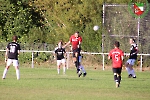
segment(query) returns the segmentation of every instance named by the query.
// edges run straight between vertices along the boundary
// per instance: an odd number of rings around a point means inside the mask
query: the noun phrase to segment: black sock
[[[77,69],[78,73],[80,70],[81,69]]]
[[[118,81],[117,75],[114,75],[114,79],[117,83]]]
[[[80,71],[78,62],[76,60],[74,63],[76,67],[77,71],[77,73]]]
[[[76,67],[77,68],[78,68],[78,64],[76,60],[74,63]]]
[[[118,81],[120,85],[121,80],[121,76],[118,76]]]

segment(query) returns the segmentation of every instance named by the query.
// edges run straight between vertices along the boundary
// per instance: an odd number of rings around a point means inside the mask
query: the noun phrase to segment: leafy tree
[[[1,17],[0,18],[2,21],[0,24],[1,26],[2,34],[1,34],[3,38],[7,41],[10,41],[12,36],[13,35],[17,35],[21,38],[25,38],[23,37],[26,33],[27,38],[29,39],[31,35],[28,34],[33,27],[36,27],[37,29],[37,30],[45,24],[43,24],[44,18],[40,15],[40,11],[39,11],[35,8],[30,5],[30,1],[28,0],[3,0],[3,2],[1,2],[1,9],[2,9],[0,13]],[[41,41],[44,40],[39,38]],[[24,41],[23,39],[20,40]],[[45,32],[41,33],[44,34],[44,33]],[[42,27],[41,30],[43,29]],[[30,42],[29,40],[28,42]]]
[[[74,32],[79,31],[83,38],[82,48],[86,51],[100,52],[101,50],[101,45],[102,37],[101,39],[102,27],[102,5],[104,1],[102,0],[87,0],[89,1],[83,0],[31,0],[1,0],[0,3],[0,21],[1,19],[0,25],[0,29],[1,41],[10,41],[13,34],[20,36],[19,37],[19,41],[22,43],[42,43],[57,44],[57,43],[60,39],[65,41],[65,42],[69,41],[69,38]],[[123,1],[115,0],[105,0],[105,2],[115,2],[120,3],[125,2],[125,3],[129,0],[121,0]],[[100,29],[97,31],[93,31],[93,26],[96,25],[100,26]]]

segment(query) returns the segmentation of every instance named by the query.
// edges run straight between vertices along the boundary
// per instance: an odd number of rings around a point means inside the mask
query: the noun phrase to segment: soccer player
[[[66,64],[65,58],[66,52],[64,48],[62,48],[63,43],[62,42],[62,41],[58,43],[58,47],[56,48],[55,49],[55,55],[57,59],[57,71],[59,75],[60,73],[60,67],[62,63],[63,66],[63,74],[65,74]]]
[[[122,66],[124,53],[123,52],[119,47],[120,47],[120,43],[117,41],[115,41],[114,45],[114,49],[113,49],[109,52],[108,59],[112,59],[112,68],[114,75],[114,79],[116,83],[116,88],[120,86],[121,78]]]
[[[80,66],[79,59],[79,53],[80,53],[79,49],[81,46],[82,38],[79,34],[79,32],[75,32],[70,38],[69,42],[65,43],[67,44],[62,47],[64,48],[70,44],[71,42],[72,44],[73,58],[74,63],[77,69],[77,72],[80,77],[82,73],[80,73],[79,64]]]
[[[128,72],[128,78],[132,78],[130,77],[136,78],[135,72],[133,68],[133,66],[137,58],[137,54],[139,51],[138,52],[138,47],[136,43],[135,44],[135,39],[131,38],[130,39],[130,44],[131,46],[130,51],[131,49],[130,53],[129,58],[125,64],[127,72]]]
[[[6,66],[3,72],[2,80],[3,79],[5,79],[7,72],[11,64],[12,62],[14,67],[15,67],[17,79],[18,81],[20,79],[19,64],[18,60],[18,56],[20,52],[21,48],[20,50],[20,46],[17,42],[17,38],[18,40],[17,36],[14,36],[12,37],[13,41],[9,43],[8,44],[6,48],[5,58]]]

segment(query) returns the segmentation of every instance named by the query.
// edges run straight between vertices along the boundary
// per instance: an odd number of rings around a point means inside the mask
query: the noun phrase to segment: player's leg
[[[77,70],[77,74],[80,70],[79,67],[80,62],[79,64],[79,58],[78,51],[76,50],[74,50],[74,62]]]
[[[85,77],[87,74],[85,70],[83,65],[80,64],[79,69],[81,69],[83,73],[83,77]]]
[[[117,68],[113,68],[114,80],[116,84],[116,88],[119,87],[119,83],[117,75]]]
[[[12,60],[11,59],[7,59],[6,66],[3,72],[2,80],[3,79],[5,79],[7,72],[12,62]]]
[[[77,60],[77,68],[78,76],[79,78],[82,74],[80,66],[81,64],[79,60],[80,58],[78,57],[80,57],[78,53],[78,52],[75,53]]]
[[[63,74],[67,73],[66,72],[66,63],[65,59],[62,59],[63,70]]]
[[[13,66],[15,67],[17,80],[21,79],[20,78],[20,77],[19,64],[18,60],[13,60]]]
[[[81,70],[81,66],[79,62],[79,66],[77,70],[78,72],[78,76],[79,78],[82,74]]]
[[[121,76],[122,68],[118,68],[117,73],[117,75],[119,86],[121,82]]]
[[[128,78],[132,78],[130,77],[136,78],[135,72],[133,68],[134,62],[135,64],[135,59],[129,59],[127,62],[128,64],[126,68],[128,72]]]
[[[77,70],[77,74],[78,72],[78,65],[77,58],[75,57],[73,57],[73,61]]]
[[[87,73],[86,72],[83,65],[82,66],[81,61],[82,57],[80,55],[79,58],[79,62],[80,64],[79,69],[81,69],[83,73],[83,77],[85,77]]]
[[[76,55],[75,53],[77,52],[74,50],[73,51],[73,61],[75,65],[76,69],[77,69],[78,65]],[[78,69],[77,72],[78,74]]]
[[[81,64],[80,63],[79,69],[81,69],[83,73],[86,73],[84,66]]]
[[[116,88],[119,87],[120,87],[121,77],[120,73],[119,75],[118,73],[117,76],[118,81],[116,81]]]
[[[112,68],[114,76],[114,81],[118,81],[117,76],[117,69],[116,68]]]
[[[132,77],[131,70],[131,59],[128,59],[126,63],[125,62],[126,69],[128,73],[128,78],[131,78]]]
[[[134,59],[132,59],[131,64],[130,63],[129,67],[131,71],[132,77],[135,78],[136,78],[135,72],[133,68],[133,66],[136,60]]]
[[[60,74],[60,70],[61,60],[57,60],[57,73]]]

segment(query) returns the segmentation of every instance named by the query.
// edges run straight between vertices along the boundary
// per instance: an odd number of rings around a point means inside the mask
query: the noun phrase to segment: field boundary
[[[108,55],[108,53],[104,53],[100,52],[102,53],[90,52],[81,52],[81,54],[94,55],[102,55],[102,59],[103,57],[102,62],[102,70],[105,70],[105,55]],[[44,51],[30,50],[21,50],[21,52],[26,52],[31,53],[32,58],[31,63],[31,68],[34,68],[34,53],[39,52],[52,53],[54,53],[54,51]],[[140,55],[140,71],[142,71],[143,65],[143,56],[150,56],[150,54],[138,54],[139,57]],[[69,55],[73,53],[71,52],[67,52],[67,61],[66,62],[67,66],[66,64],[67,70],[69,68],[69,64],[70,56]],[[125,56],[129,55],[129,53],[124,53]],[[4,52],[7,50],[0,50],[0,52]]]

